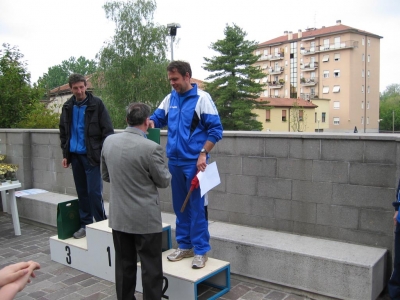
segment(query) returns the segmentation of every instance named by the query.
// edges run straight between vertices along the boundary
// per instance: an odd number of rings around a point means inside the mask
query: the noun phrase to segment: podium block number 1
[[[112,266],[111,261],[111,248],[109,246],[107,247],[108,257],[109,267],[111,267]]]

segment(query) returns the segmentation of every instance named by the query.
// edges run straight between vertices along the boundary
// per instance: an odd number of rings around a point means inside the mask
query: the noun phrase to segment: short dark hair
[[[166,71],[173,72],[175,68],[183,77],[187,74],[185,73],[189,73],[189,78],[193,77],[192,76],[192,72],[190,64],[188,62],[182,61],[176,60],[178,61],[172,61],[168,66]]]
[[[126,115],[127,123],[131,126],[133,126],[142,125],[145,121],[150,115],[151,109],[149,108],[151,107],[146,104],[142,103],[133,103],[129,104],[126,110]]]
[[[69,76],[69,87],[72,88],[72,84],[74,84],[80,82],[84,82],[85,87],[87,83],[85,78],[84,76],[80,74],[74,73]]]

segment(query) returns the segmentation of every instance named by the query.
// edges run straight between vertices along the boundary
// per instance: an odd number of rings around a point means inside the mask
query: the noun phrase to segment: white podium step
[[[176,249],[171,249],[163,252],[163,270],[164,276],[168,281],[168,288],[164,294],[170,300],[180,300],[184,299],[189,300],[198,298],[198,285],[203,284],[220,290],[219,292],[207,300],[217,299],[230,290],[230,263],[225,261],[209,258],[204,268],[200,269],[192,269],[192,265],[191,265],[193,258],[188,258],[175,262],[168,261],[167,256]],[[137,272],[137,281],[136,290],[141,293],[142,291],[141,265],[139,261]]]
[[[71,238],[62,240],[56,236],[50,237],[50,251],[52,260],[87,273],[115,283],[115,268],[114,264],[115,258],[115,252],[114,248],[111,228],[108,227],[108,220],[102,221],[91,224],[86,227],[86,238],[78,239]],[[163,222],[163,249],[167,250],[172,247],[171,234],[171,226]]]

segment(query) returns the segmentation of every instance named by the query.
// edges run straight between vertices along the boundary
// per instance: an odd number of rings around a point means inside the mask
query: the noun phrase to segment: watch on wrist
[[[203,153],[207,155],[208,153],[205,148],[202,148],[200,152],[201,153]]]

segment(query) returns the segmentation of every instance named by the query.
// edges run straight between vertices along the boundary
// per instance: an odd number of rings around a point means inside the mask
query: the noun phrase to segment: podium
[[[63,240],[58,239],[58,235],[50,237],[50,245],[51,259],[57,262],[111,282],[115,282],[115,253],[112,235],[112,229],[108,227],[108,220],[104,220],[86,226],[86,238],[78,239],[71,238]],[[167,255],[173,252],[171,236],[171,225],[163,223],[162,239],[163,257],[163,270],[164,276],[168,282],[168,287],[164,294],[170,300],[189,300],[198,298],[198,289],[199,285],[204,285],[212,287],[219,290],[216,294],[208,299],[216,299],[230,290],[230,263],[209,257],[205,267],[201,269],[191,269],[192,258],[187,258],[177,262],[171,262],[167,260]],[[142,292],[141,264],[138,260],[137,279],[136,291]]]

